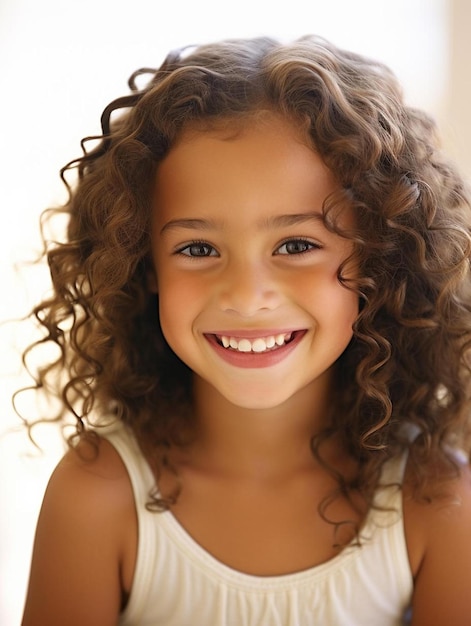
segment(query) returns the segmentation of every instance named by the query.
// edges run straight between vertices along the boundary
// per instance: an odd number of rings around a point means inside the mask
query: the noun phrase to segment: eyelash
[[[275,254],[279,255],[283,254],[278,251],[282,248],[286,247],[290,244],[294,244],[298,245],[301,244],[305,246],[305,249],[291,254],[288,253],[283,255],[290,256],[298,256],[302,255],[307,254],[311,251],[321,249],[321,245],[310,240],[302,238],[291,238],[286,240],[279,245]]]
[[[276,249],[274,255],[279,256],[299,256],[307,254],[314,250],[321,249],[322,246],[310,240],[302,238],[291,238],[280,243]],[[203,240],[196,240],[182,246],[175,251],[175,254],[181,255],[190,258],[207,258],[215,256],[219,256],[214,246]],[[289,253],[280,253],[279,250],[284,247],[286,247],[290,244],[300,245],[301,244],[305,246],[305,249],[297,252]],[[193,254],[187,253],[193,248],[199,248],[200,252],[204,247],[211,252],[208,254]],[[217,254],[212,254],[213,250]]]
[[[212,256],[219,256],[217,255],[209,254],[195,255],[184,252],[193,248],[199,247],[200,249],[205,248],[209,249],[212,251],[217,251],[212,245],[205,241],[201,240],[197,240],[186,244],[175,250],[175,254],[180,255],[191,258],[206,258]]]

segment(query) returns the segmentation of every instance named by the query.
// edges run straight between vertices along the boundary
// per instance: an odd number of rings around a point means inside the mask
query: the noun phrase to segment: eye
[[[311,241],[303,239],[291,239],[286,241],[276,249],[275,254],[280,255],[297,255],[306,253],[314,249],[318,249],[322,246]]]
[[[179,248],[176,252],[185,256],[192,257],[202,257],[219,256],[215,248],[206,242],[202,241],[196,241]]]

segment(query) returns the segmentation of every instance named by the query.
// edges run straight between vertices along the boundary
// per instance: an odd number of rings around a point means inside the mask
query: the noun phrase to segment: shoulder
[[[87,483],[91,482],[95,489],[100,489],[108,486],[109,482],[115,482],[123,486],[129,482],[126,468],[121,458],[113,446],[105,439],[99,436],[93,438],[81,440],[76,447],[69,449],[52,474],[48,489],[53,488],[64,480],[70,480]]]
[[[130,585],[134,564],[137,535],[133,494],[127,472],[118,454],[106,440],[98,439],[92,444],[85,440],[65,455],[53,473],[47,487],[37,527],[28,594],[23,625],[45,624],[82,624],[102,626],[116,623],[123,596]]]
[[[414,575],[413,622],[414,626],[432,626],[446,624],[457,626],[468,624],[471,608],[471,467],[463,464],[460,469],[460,475],[446,484],[446,493],[429,503],[420,502],[413,498],[412,493],[406,483],[404,489],[404,513],[406,537],[411,565]]]
[[[81,441],[76,448],[69,450],[58,465],[52,475],[46,491],[43,506],[53,510],[57,507],[60,514],[73,519],[77,514],[80,518],[86,510],[88,524],[106,521],[118,513],[123,513],[133,506],[133,496],[129,478],[125,466],[117,452],[109,442],[104,439],[96,437],[96,441]]]

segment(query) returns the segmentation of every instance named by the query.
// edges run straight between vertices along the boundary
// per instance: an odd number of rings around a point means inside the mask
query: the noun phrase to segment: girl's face
[[[195,383],[206,381],[203,386],[216,391],[233,404],[253,409],[279,406],[308,387],[327,389],[332,366],[345,349],[352,336],[352,325],[358,314],[358,296],[338,283],[338,267],[353,250],[350,242],[326,230],[320,217],[324,199],[339,188],[333,176],[292,123],[274,114],[269,114],[231,135],[220,130],[186,132],[159,166],[156,178],[153,205],[152,245],[155,275],[150,281],[159,294],[161,327],[173,351],[195,372]],[[340,219],[340,225],[351,225],[352,217],[347,208]]]

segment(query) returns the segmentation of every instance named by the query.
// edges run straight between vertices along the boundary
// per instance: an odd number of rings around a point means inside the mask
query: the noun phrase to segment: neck
[[[202,468],[212,469],[232,475],[243,476],[274,477],[304,468],[312,468],[314,461],[310,446],[311,437],[325,427],[329,410],[328,393],[330,385],[323,385],[321,391],[318,387],[308,386],[279,406],[261,409],[253,409],[237,406],[229,402],[204,380],[196,378],[194,388],[194,400],[196,427],[196,437],[191,446],[191,462]]]

